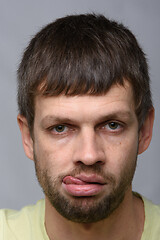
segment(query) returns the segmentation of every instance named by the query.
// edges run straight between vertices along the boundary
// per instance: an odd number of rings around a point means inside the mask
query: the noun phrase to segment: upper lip
[[[77,175],[74,177],[88,183],[95,183],[102,184],[106,184],[106,183],[103,177],[99,175],[93,174],[89,175],[82,174],[78,175]]]

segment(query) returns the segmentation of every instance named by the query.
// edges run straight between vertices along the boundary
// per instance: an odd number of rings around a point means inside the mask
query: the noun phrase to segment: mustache
[[[59,176],[59,180],[61,180],[62,181],[64,177],[69,176],[75,177],[80,174],[95,174],[101,176],[104,180],[106,182],[111,182],[115,184],[115,179],[114,175],[108,172],[104,172],[101,165],[97,164],[88,166],[86,165],[80,164],[82,165],[77,165],[76,168],[75,168],[68,172],[64,173],[63,174]]]

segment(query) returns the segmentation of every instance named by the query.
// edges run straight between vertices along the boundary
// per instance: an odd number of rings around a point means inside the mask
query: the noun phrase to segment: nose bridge
[[[96,163],[97,162],[102,163],[104,160],[104,155],[102,146],[100,146],[99,140],[97,135],[94,129],[90,127],[86,127],[82,129],[81,132],[78,137],[78,144],[76,150],[75,158],[76,162],[81,162],[86,165],[92,165]]]

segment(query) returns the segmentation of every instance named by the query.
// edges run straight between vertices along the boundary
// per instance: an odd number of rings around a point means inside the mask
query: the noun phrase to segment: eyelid
[[[122,126],[126,124],[124,123],[123,122],[119,120],[115,120],[111,119],[112,120],[107,120],[101,123],[97,124],[98,129],[100,127],[102,127],[108,124],[114,122],[112,123],[116,123]]]
[[[125,127],[125,123],[122,122],[117,120],[108,120],[102,123],[97,124],[97,126],[95,126],[95,130],[97,129],[98,131],[101,130],[113,132],[115,132],[115,133],[120,131]],[[53,124],[53,125],[48,127],[46,130],[52,132],[53,134],[53,131],[55,135],[63,135],[68,133],[71,132],[75,131],[75,130],[80,127],[76,126],[75,126],[71,124],[67,123],[59,123],[57,124]],[[110,124],[111,123],[115,123],[119,125],[119,127],[114,129],[111,129],[111,127],[109,131],[109,126],[108,127],[108,131],[107,128],[105,130],[105,126]],[[63,126],[67,129],[61,132],[56,131],[55,128],[59,126]]]
[[[104,130],[106,128],[104,127],[108,125],[108,131],[113,132],[117,132],[121,130],[121,129],[125,127],[125,124],[120,121],[114,120],[109,120],[104,122],[100,124],[99,123],[98,129],[100,129]],[[111,127],[109,131],[109,125],[110,123],[114,123],[118,125],[119,125],[119,127],[114,129],[111,129]]]
[[[54,132],[54,134],[60,135],[65,134],[69,131],[73,131],[74,129],[74,127],[69,124],[61,123],[63,124],[60,123],[58,124],[56,124],[51,126],[46,129],[49,131]],[[59,132],[55,130],[57,126],[58,127],[59,126],[62,126],[66,128],[66,130],[61,132]]]

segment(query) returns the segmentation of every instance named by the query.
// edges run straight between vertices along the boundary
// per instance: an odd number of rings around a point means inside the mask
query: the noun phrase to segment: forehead
[[[59,117],[69,117],[71,118],[75,116],[80,119],[85,117],[88,119],[92,118],[93,119],[99,116],[100,117],[104,114],[110,114],[115,113],[120,111],[125,112],[129,114],[134,112],[134,100],[133,93],[131,85],[127,82],[123,85],[125,86],[113,85],[106,94],[98,96],[82,95],[84,96],[67,96],[63,95],[50,97],[37,96],[35,100],[35,119],[38,118],[42,119],[43,118],[51,115]]]

